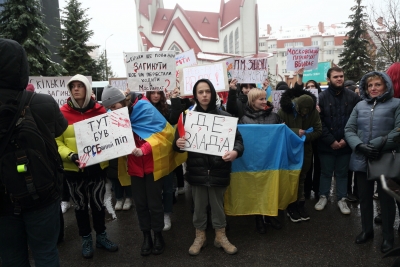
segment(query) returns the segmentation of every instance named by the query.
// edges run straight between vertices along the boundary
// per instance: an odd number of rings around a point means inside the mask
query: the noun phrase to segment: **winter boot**
[[[96,237],[96,247],[99,248],[103,248],[111,252],[114,252],[118,250],[118,246],[114,243],[109,240],[107,236],[106,232],[101,233],[103,234],[97,234]]]
[[[89,259],[93,257],[93,246],[92,235],[90,234],[86,236],[83,236],[82,239],[82,256],[87,259]]]
[[[205,230],[196,229],[196,237],[193,243],[189,249],[189,254],[193,256],[195,256],[199,254],[202,248],[206,246],[206,235]]]
[[[154,255],[159,255],[163,253],[164,252],[165,244],[162,234],[162,232],[154,232],[154,242],[153,251],[152,251]]]
[[[234,245],[230,243],[226,236],[225,232],[225,228],[221,228],[219,229],[215,229],[216,236],[214,242],[214,246],[220,248],[222,247],[227,254],[235,254],[237,253],[237,249]]]
[[[151,233],[150,231],[143,231],[143,234],[144,238],[143,243],[141,249],[141,255],[143,256],[147,256],[151,254],[153,247],[153,243]]]
[[[288,217],[289,217],[292,222],[301,222],[302,220],[299,213],[297,209],[297,202],[292,202],[294,203],[289,204],[286,210],[286,213]]]
[[[255,216],[256,224],[256,229],[259,234],[264,234],[266,233],[266,229],[263,216],[261,215],[257,215]]]

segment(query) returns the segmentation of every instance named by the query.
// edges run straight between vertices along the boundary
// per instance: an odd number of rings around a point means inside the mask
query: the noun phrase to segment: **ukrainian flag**
[[[147,100],[141,98],[134,106],[130,117],[131,121],[132,129],[138,136],[145,140],[151,145],[154,164],[154,180],[157,180],[169,174],[178,166],[185,162],[187,157],[187,153],[178,153],[172,150],[172,146],[175,135],[175,129],[169,124],[161,113]]]
[[[243,156],[235,160],[232,165],[231,182],[225,194],[224,206],[226,215],[253,215],[257,214],[273,216],[278,216],[278,209],[282,210],[286,209],[289,204],[297,200],[297,194],[299,177],[303,162],[304,152],[304,141],[284,124],[278,124],[260,125],[250,124],[248,125],[238,125],[238,129],[242,136],[245,149]]]

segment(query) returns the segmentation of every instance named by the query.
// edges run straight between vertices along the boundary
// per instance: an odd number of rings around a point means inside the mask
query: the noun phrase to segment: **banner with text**
[[[175,51],[160,51],[158,52],[142,52],[124,53],[125,64],[127,73],[127,81],[130,91],[140,92],[153,91],[165,91],[163,92],[171,91],[175,88],[176,70]]]
[[[178,80],[179,76],[179,70],[182,70],[183,68],[197,65],[197,62],[195,54],[193,49],[191,49],[187,51],[176,55],[175,57],[176,63],[176,77]]]
[[[127,78],[109,78],[109,83],[110,85],[123,91],[126,91],[128,87],[127,80]]]
[[[273,112],[277,113],[276,112],[280,109],[280,102],[282,94],[286,91],[283,90],[273,90],[272,93],[272,100],[274,108],[273,107]],[[308,91],[309,91],[314,95],[316,96],[317,102],[318,104],[318,89],[304,89]]]
[[[73,77],[71,76],[49,77],[34,76],[30,76],[29,79],[29,83],[33,84],[36,93],[44,94],[48,94],[52,96],[56,101],[60,107],[66,103],[70,95],[67,85],[68,81]],[[92,81],[92,76],[86,76],[91,84]]]
[[[301,68],[303,68],[306,70],[316,69],[318,65],[318,63],[319,47],[303,47],[299,48],[288,48],[287,51],[287,71],[295,71]]]
[[[185,127],[185,134],[186,144],[183,150],[187,151],[200,153],[219,156],[223,156],[227,152],[233,150],[237,126],[238,118],[220,115],[190,111],[186,114]]]
[[[82,167],[88,166],[112,159],[131,154],[135,146],[129,115],[127,107],[126,107],[81,121],[74,124],[74,128],[79,158]]]
[[[229,77],[237,79],[238,83],[263,83],[268,77],[268,69],[267,58],[231,58],[227,60],[227,61]]]
[[[193,87],[196,82],[201,79],[209,79],[217,92],[224,91],[228,91],[228,81],[226,67],[226,62],[220,62],[213,64],[201,65],[190,67],[183,68],[179,76],[181,95],[184,96],[188,96],[193,95]]]

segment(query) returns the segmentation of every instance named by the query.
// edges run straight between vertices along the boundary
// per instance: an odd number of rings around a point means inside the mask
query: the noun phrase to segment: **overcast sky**
[[[137,24],[136,26],[135,0],[114,0],[110,1],[88,0],[80,0],[84,8],[89,8],[87,15],[92,19],[88,27],[95,32],[90,42],[100,45],[100,50],[104,50],[106,38],[107,55],[113,70],[120,78],[126,76],[123,60],[123,52],[133,52],[137,51]],[[259,26],[264,29],[268,23],[275,29],[281,26],[312,25],[318,25],[318,21],[323,21],[327,25],[334,23],[347,22],[348,18],[351,13],[350,8],[355,5],[355,1],[351,0],[334,0],[330,1],[322,0],[282,0],[276,1],[262,0],[258,0],[259,12]],[[177,3],[187,10],[193,10],[215,12],[219,12],[219,0],[202,0],[198,1],[190,0],[163,0],[165,8],[173,9]],[[59,0],[60,7],[61,9],[65,7],[67,0]],[[363,0],[364,5],[369,6],[374,0]]]

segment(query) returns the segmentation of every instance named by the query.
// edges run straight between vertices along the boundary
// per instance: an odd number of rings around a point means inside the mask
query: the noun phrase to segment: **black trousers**
[[[373,232],[373,203],[374,185],[374,181],[367,181],[367,172],[355,172],[355,176],[357,180],[358,191],[360,203],[362,231],[369,233]],[[394,199],[383,191],[380,181],[377,181],[378,189],[378,193],[381,207],[382,227],[382,233],[383,239],[388,240],[394,240],[393,226],[396,212],[395,203]]]
[[[311,191],[312,190],[315,194],[319,194],[319,187],[320,183],[321,169],[320,160],[317,148],[317,142],[313,142],[312,144],[313,150],[313,161],[311,167],[307,173],[306,178],[304,184],[304,191],[305,195],[310,195]]]
[[[131,179],[133,198],[135,202],[136,210],[138,218],[141,231],[148,231],[152,230],[155,232],[159,232],[163,230],[164,226],[164,211],[162,199],[163,179],[162,178],[154,182],[154,177],[152,173],[146,175],[143,177],[131,176],[132,180]]]
[[[184,178],[183,169],[182,165],[180,165],[176,167],[174,171],[177,178],[177,187],[184,187]]]

